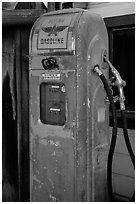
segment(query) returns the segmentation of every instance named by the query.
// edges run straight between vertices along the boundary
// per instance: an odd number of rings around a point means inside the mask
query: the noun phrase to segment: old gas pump
[[[108,55],[108,39],[105,25],[101,17],[81,9],[64,9],[66,10],[56,11],[42,15],[35,23],[32,29],[30,37],[30,124],[30,195],[31,201],[63,201],[78,201],[107,201],[108,196],[107,189],[107,167],[108,145],[109,129],[108,120],[109,116],[105,90],[101,81],[97,75],[93,70],[96,65],[98,65],[106,78],[108,78],[108,68],[103,57]]]

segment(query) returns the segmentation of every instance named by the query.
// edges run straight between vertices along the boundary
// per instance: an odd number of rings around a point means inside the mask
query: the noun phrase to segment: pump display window
[[[64,85],[61,83],[55,83],[57,84],[49,83],[42,83],[40,86],[40,118],[42,123],[46,124],[55,125],[59,125],[61,126],[65,124],[65,92],[63,91]]]

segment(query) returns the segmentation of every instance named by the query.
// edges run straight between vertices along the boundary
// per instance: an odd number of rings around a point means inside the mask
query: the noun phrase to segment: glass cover
[[[65,124],[66,115],[65,106],[65,87],[63,83],[42,83],[40,86],[40,119],[42,123],[47,124],[55,125],[59,125],[61,126]]]

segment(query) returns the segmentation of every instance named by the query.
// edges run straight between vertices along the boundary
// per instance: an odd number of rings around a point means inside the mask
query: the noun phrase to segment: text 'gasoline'
[[[41,44],[48,44],[46,45],[51,44],[63,44],[64,42],[64,38],[47,38],[43,39],[42,37],[41,42]]]

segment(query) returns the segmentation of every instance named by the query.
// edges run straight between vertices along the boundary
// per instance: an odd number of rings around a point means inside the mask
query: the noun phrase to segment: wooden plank
[[[23,9],[21,10],[3,10],[2,13],[2,26],[11,26],[28,25],[32,25],[38,17],[42,14],[46,12],[46,10],[42,10],[30,9]]]
[[[112,17],[104,18],[104,22],[105,22],[107,28],[109,28],[121,26],[126,26],[135,25],[135,14],[129,14],[131,15],[126,15],[122,16]]]
[[[16,6],[16,9],[41,9],[45,8],[45,6],[43,2],[18,2]]]
[[[116,154],[115,152],[113,160],[112,169],[113,173],[117,173],[117,174],[125,176],[134,178],[135,177],[135,173],[133,165],[131,160],[130,157],[122,154]]]
[[[127,149],[126,142],[125,144],[124,136],[122,137],[118,136],[116,146],[115,153],[119,153],[129,155],[129,153]],[[135,152],[135,139],[133,137],[129,137],[130,143],[132,147],[134,154]]]
[[[9,91],[13,98],[16,93],[16,95],[14,101],[8,104],[8,108],[12,106],[13,116],[8,117],[10,113],[6,114],[8,116],[4,122],[6,127],[6,131],[9,132],[8,135],[3,132],[4,141],[3,157],[3,161],[4,179],[3,181],[5,190],[3,194],[5,201],[25,201],[29,201],[29,136],[28,119],[29,115],[28,100],[29,95],[28,92],[29,91],[28,84],[29,63],[28,59],[29,43],[29,35],[31,26],[23,28],[15,28],[9,31],[8,27],[3,28],[3,61],[2,59],[3,67],[3,78],[8,75],[10,78],[10,91]],[[9,122],[11,117],[15,118],[16,128],[17,133],[13,132],[13,121]],[[14,189],[14,184],[17,179],[17,188],[20,189],[16,193]],[[8,151],[9,159],[5,158],[5,150],[7,155],[7,149]],[[16,162],[17,168],[14,167]],[[18,200],[18,193],[19,191],[19,200]],[[15,147],[15,142],[18,143]],[[14,154],[17,150],[16,155]],[[18,150],[16,149],[18,145]],[[6,165],[8,161],[8,165],[4,166]],[[2,130],[5,131],[5,128]]]
[[[16,76],[14,75],[15,71],[14,62],[14,34],[12,30],[4,29],[2,35],[3,42],[2,49],[2,58],[3,56],[2,63],[2,171],[2,201],[5,202],[14,202],[18,201],[18,160],[17,139],[17,131],[16,118],[17,120],[16,113]]]
[[[73,2],[73,8],[80,8],[87,9],[88,5],[88,2]]]
[[[15,59],[16,75],[16,80],[17,96],[17,129],[18,145],[18,176],[19,174],[18,178],[19,194],[19,201],[21,198],[21,188],[22,184],[21,180],[22,170],[21,172],[22,160],[22,144],[21,146],[22,140],[22,127],[21,110],[21,104],[22,99],[21,94],[21,68],[20,63],[21,65],[20,50],[20,30],[17,30],[15,33]]]
[[[56,9],[55,7],[56,7],[55,3],[56,5],[56,2],[48,2],[47,6],[48,8],[48,12],[53,11],[57,10]]]
[[[28,59],[29,51],[29,46],[28,48],[29,42],[30,27],[25,27],[25,29],[21,28],[20,30],[21,34],[20,44],[21,50],[21,89],[22,96],[21,94],[22,99],[21,103],[22,103],[21,107],[22,133],[22,156],[23,154],[22,163],[22,180],[21,178],[22,183],[21,196],[21,201],[28,202],[29,202],[30,197],[29,194],[29,160],[29,57]]]
[[[129,155],[125,142],[123,134],[123,130],[120,128],[118,128],[117,140],[116,142],[115,153],[117,153]],[[135,130],[132,130],[128,129],[129,138],[134,154],[135,152]],[[111,141],[112,133],[112,128],[110,128],[110,139]]]
[[[126,115],[126,118],[135,118],[135,111],[127,111],[127,110],[125,110],[125,115]],[[113,42],[113,30],[112,29],[110,29],[110,35],[112,35],[111,37],[109,36],[110,38],[109,38],[109,41],[112,41]],[[116,112],[117,113],[117,117],[121,117],[121,113],[120,110],[118,110]],[[113,48],[113,43],[112,43],[112,45],[109,46],[109,49],[112,49]],[[111,117],[112,116],[112,112],[109,113]],[[109,42],[110,44],[111,42]],[[112,56],[114,56],[112,55]],[[111,61],[111,62],[113,62]],[[113,57],[112,57],[113,58]],[[113,64],[113,63],[112,63]]]
[[[109,57],[112,64],[113,64],[113,33],[112,29],[108,29],[109,45]],[[110,117],[112,115],[111,110],[109,114],[110,114]]]
[[[131,198],[134,192],[135,188],[135,183],[134,179],[133,179],[129,177],[121,176],[122,175],[113,174],[113,192],[122,196],[126,197]]]
[[[124,15],[135,14],[135,3],[131,2],[106,2],[100,3],[102,4],[95,2],[97,3],[90,3],[88,4],[88,8],[91,12],[99,14],[101,17],[106,18],[104,17],[120,16]]]
[[[118,133],[116,146],[113,161],[112,168],[113,174],[112,172],[113,182],[113,189],[115,193],[121,196],[121,198],[125,199],[126,198],[129,200],[131,198],[134,191],[135,174],[133,166],[126,147],[123,134],[123,130],[120,128],[118,128]],[[134,152],[135,150],[135,130],[129,130],[128,128],[129,135],[129,139],[130,139],[133,150]],[[112,132],[112,128],[110,128],[110,137],[111,139]]]
[[[61,8],[61,2],[48,2],[47,6],[48,8],[48,12],[55,11],[56,10],[60,10]]]

